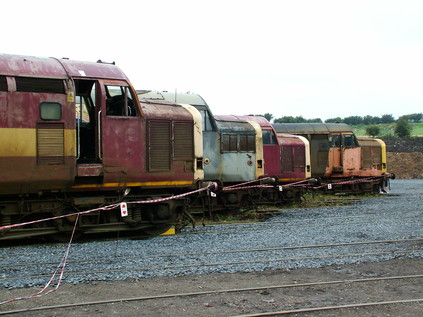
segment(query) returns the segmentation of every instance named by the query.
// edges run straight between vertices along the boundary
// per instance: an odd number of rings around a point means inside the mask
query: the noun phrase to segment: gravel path
[[[282,214],[262,223],[239,225],[228,225],[188,228],[181,234],[174,236],[161,236],[146,240],[126,240],[74,243],[71,248],[65,273],[65,282],[74,284],[100,280],[137,280],[141,278],[198,274],[245,272],[299,268],[317,268],[331,265],[352,264],[383,261],[395,258],[423,258],[422,241],[329,247],[309,248],[286,248],[289,247],[389,240],[423,238],[423,180],[393,180],[391,184],[391,193],[380,197],[366,198],[350,206],[308,209],[286,209]],[[18,288],[45,284],[60,261],[66,248],[64,243],[0,248],[0,288]],[[36,261],[44,264],[26,266]]]

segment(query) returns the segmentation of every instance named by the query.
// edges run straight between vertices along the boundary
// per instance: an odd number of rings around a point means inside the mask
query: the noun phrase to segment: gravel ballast
[[[317,268],[332,265],[353,264],[384,261],[396,258],[423,258],[422,241],[413,241],[328,247],[322,245],[390,240],[423,238],[423,180],[392,180],[390,194],[366,198],[349,206],[302,209],[284,209],[282,214],[261,223],[234,225],[221,225],[192,228],[187,228],[180,234],[172,236],[161,236],[145,240],[113,240],[78,242],[72,244],[64,276],[64,282],[76,284],[99,280],[111,281],[122,280],[137,280],[142,278],[196,274],[251,272],[279,269]],[[65,252],[67,244],[45,244],[7,247],[1,247],[0,288],[16,288],[43,285],[47,282]],[[321,245],[317,248],[290,248],[290,247]],[[34,262],[43,262],[44,264],[26,266]]]

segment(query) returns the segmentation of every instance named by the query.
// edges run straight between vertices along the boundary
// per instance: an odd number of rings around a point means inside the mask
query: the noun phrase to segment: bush
[[[380,134],[380,127],[378,126],[373,126],[375,125],[371,126],[370,126],[365,129],[367,135],[372,136],[370,137],[374,137]]]
[[[402,117],[398,119],[395,128],[395,134],[399,137],[410,137],[412,129],[412,127],[411,125],[406,118]]]

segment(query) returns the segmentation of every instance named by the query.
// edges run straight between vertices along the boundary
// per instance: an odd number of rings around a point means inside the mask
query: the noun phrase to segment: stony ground
[[[423,257],[419,255],[423,244],[417,240],[411,247],[415,250],[407,257],[391,251],[370,262],[360,253],[359,260],[343,262],[333,261],[326,265],[298,266],[299,257],[290,265],[285,265],[263,271],[257,270],[240,273],[216,273],[180,275],[156,275],[146,278],[130,275],[123,280],[98,281],[98,279],[86,279],[84,283],[66,279],[57,291],[41,298],[11,302],[0,306],[0,315],[15,310],[21,310],[19,316],[202,316],[233,316],[251,313],[287,310],[306,307],[315,307],[423,298],[423,278],[411,278],[398,280],[363,282],[263,290],[239,293],[216,294],[190,297],[174,297],[158,300],[147,300],[119,301],[115,303],[38,311],[21,311],[32,308],[64,304],[134,298],[162,294],[177,294],[204,291],[305,283],[423,274]],[[270,232],[267,228],[266,242],[287,240],[289,227],[295,231],[294,239],[300,238],[303,243],[292,243],[288,245],[316,245],[325,233],[316,233],[312,228],[327,228],[328,234],[353,236],[355,242],[359,236],[366,240],[402,239],[419,238],[423,236],[423,229],[419,226],[421,219],[422,181],[395,180],[393,194],[382,198],[370,198],[356,205],[333,208],[324,208],[316,214],[317,218],[323,216],[326,226],[316,226],[315,218],[312,226],[302,226],[290,224],[286,228]],[[423,302],[416,303],[396,304],[330,311],[314,312],[305,316],[423,316]],[[192,235],[185,238],[181,235],[168,239],[160,237],[153,239],[170,247],[173,255],[182,246],[186,247],[187,239],[195,239],[197,248],[201,244],[211,245],[207,237]],[[28,288],[0,289],[0,301],[33,294],[39,292],[38,288]],[[360,213],[355,217],[369,216],[369,222],[354,221],[345,228],[348,219],[355,211]],[[341,220],[341,232],[330,226],[329,215]],[[311,218],[313,211],[308,209],[295,213],[295,218]],[[356,252],[383,251],[382,246],[369,246]],[[96,246],[95,250],[87,252],[91,257],[102,243],[90,243],[81,247]],[[128,246],[123,255],[134,248],[132,241],[125,241]],[[28,267],[20,275],[31,274],[32,267]],[[297,228],[308,228],[302,237]],[[374,216],[382,217],[383,221],[370,221]],[[234,234],[235,239],[250,231]],[[256,244],[260,235],[253,231]],[[130,258],[121,257],[123,262],[129,262]],[[54,250],[46,248],[45,252],[51,254]],[[406,216],[407,205],[412,213]],[[376,225],[363,230],[368,226],[372,222]],[[23,248],[17,255],[23,256]],[[383,232],[390,233],[385,238]],[[101,269],[97,263],[95,269]],[[389,222],[390,217],[396,222]],[[237,248],[244,248],[236,243]],[[12,271],[19,271],[17,266]],[[253,241],[251,237],[245,241]],[[222,241],[226,241],[229,234]]]
[[[18,316],[224,316],[231,316],[249,313],[284,310],[307,306],[314,307],[334,305],[344,303],[359,303],[418,298],[422,298],[423,290],[422,278],[398,281],[355,283],[333,286],[306,287],[285,289],[276,289],[218,295],[212,295],[184,298],[178,297],[158,300],[132,301],[101,305],[50,310],[39,312],[21,312]],[[213,274],[202,276],[186,276],[144,279],[137,281],[105,282],[94,282],[90,284],[62,285],[57,292],[38,299],[22,301],[0,306],[0,314],[7,310],[111,299],[131,298],[166,293],[171,294],[212,290],[217,290],[323,281],[328,281],[414,274],[422,274],[423,259],[396,259],[385,262],[351,265],[333,266],[317,269],[281,270],[255,273]],[[300,315],[308,316],[423,316],[423,302],[412,304],[396,304],[372,307],[326,311]],[[2,290],[8,297],[25,296],[39,289]]]

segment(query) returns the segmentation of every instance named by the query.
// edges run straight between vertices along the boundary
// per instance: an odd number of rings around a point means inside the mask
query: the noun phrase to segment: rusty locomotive
[[[103,232],[126,231],[152,235],[163,233],[172,225],[183,226],[191,210],[213,210],[271,203],[281,204],[297,199],[302,191],[289,184],[306,181],[313,176],[313,142],[304,135],[293,133],[279,133],[266,119],[252,116],[214,116],[205,101],[199,95],[181,96],[176,100],[159,93],[136,91],[124,73],[115,64],[72,61],[67,59],[45,58],[0,54],[0,240],[28,237],[49,237],[60,240],[65,239],[75,230],[76,234]],[[381,144],[368,141],[369,151],[366,164],[372,167],[372,175],[381,176],[386,172],[386,151]],[[119,207],[122,202],[128,203],[125,216]],[[210,190],[218,191],[216,197],[212,197]],[[371,186],[381,186],[379,180]],[[365,171],[356,177],[367,176]]]

